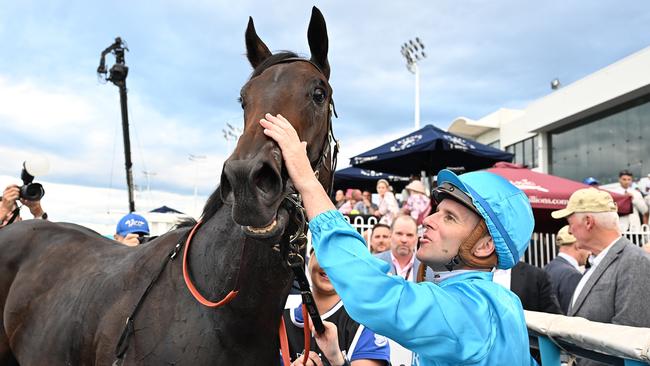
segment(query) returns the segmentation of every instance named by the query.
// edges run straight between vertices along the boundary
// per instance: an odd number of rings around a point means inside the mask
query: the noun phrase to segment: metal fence
[[[557,248],[555,244],[555,233],[533,233],[529,246],[523,257],[523,261],[529,264],[542,268],[557,255]],[[378,221],[375,217],[367,217],[355,216],[351,217],[343,215],[347,221],[363,236],[367,243],[370,241],[371,229]],[[642,225],[638,231],[630,231],[622,234],[632,242],[640,247],[650,242],[650,226],[646,225]]]
[[[553,259],[557,254],[557,248],[555,244],[555,234],[547,233],[533,233],[529,247],[524,256],[523,260],[527,263],[541,268]],[[640,247],[650,242],[650,226],[646,225],[642,225],[639,230],[625,232],[622,234],[634,244]]]

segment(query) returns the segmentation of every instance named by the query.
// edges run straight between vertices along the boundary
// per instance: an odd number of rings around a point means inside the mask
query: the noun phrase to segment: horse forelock
[[[296,53],[289,51],[281,51],[269,57],[257,66],[253,71],[249,79],[251,79],[259,75],[264,71],[270,67],[290,58],[295,58],[300,57]]]

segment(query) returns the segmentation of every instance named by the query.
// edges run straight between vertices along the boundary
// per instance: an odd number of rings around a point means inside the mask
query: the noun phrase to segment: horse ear
[[[318,65],[325,76],[329,79],[330,73],[330,67],[327,59],[328,47],[328,38],[325,20],[319,9],[314,6],[312,9],[312,13],[310,23],[308,29],[308,41],[311,53],[311,61]]]
[[[253,68],[255,68],[265,60],[272,55],[268,48],[265,44],[258,36],[255,29],[252,17],[249,17],[249,20],[245,35],[246,46],[247,50],[247,57],[249,61]]]

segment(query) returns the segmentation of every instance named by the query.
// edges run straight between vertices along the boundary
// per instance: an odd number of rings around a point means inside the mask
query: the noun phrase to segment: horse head
[[[282,203],[285,197],[292,192],[292,185],[284,167],[281,152],[278,145],[264,134],[258,122],[267,113],[284,115],[291,122],[302,140],[307,142],[307,153],[314,169],[324,187],[328,190],[333,170],[329,165],[331,159],[329,133],[331,128],[332,98],[332,89],[329,83],[330,67],[327,59],[328,40],[325,20],[319,10],[313,7],[308,31],[308,40],[311,53],[311,59],[302,59],[292,52],[271,53],[266,45],[257,34],[251,17],[246,32],[247,57],[254,70],[249,80],[242,88],[240,94],[241,105],[244,111],[244,130],[233,153],[224,164],[221,180],[221,196],[223,201],[232,203],[232,217],[248,236],[259,238],[276,238],[285,231],[290,213]]]

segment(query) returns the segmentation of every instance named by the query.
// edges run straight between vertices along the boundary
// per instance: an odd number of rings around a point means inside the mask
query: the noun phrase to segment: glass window
[[[533,157],[532,138],[531,140],[530,138],[523,141],[523,158],[524,164],[528,167],[533,167]]]
[[[527,139],[506,147],[506,151],[516,154],[515,155],[513,162],[517,164],[525,165],[530,168],[534,168],[538,166],[537,151],[537,135]]]
[[[646,96],[618,107],[614,110],[610,110],[576,123],[569,129],[554,131],[549,134],[550,150],[550,158],[549,171],[553,174],[579,181],[592,175],[602,184],[617,182],[618,172],[623,169],[629,169],[635,176],[635,180],[650,173],[650,143],[644,142],[644,137],[650,137],[650,96]]]
[[[520,142],[515,144],[515,163],[518,164],[523,164],[524,161],[523,156],[523,143]]]
[[[532,140],[532,151],[533,155],[532,159],[532,163],[531,167],[537,167],[539,166],[538,159],[538,136],[535,136],[531,138]]]

